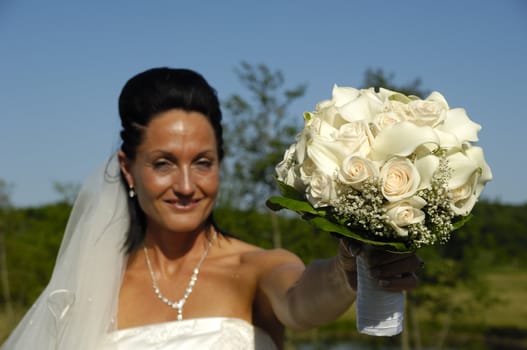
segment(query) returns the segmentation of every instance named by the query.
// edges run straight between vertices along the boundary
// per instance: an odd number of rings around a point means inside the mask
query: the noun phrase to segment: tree
[[[272,70],[264,64],[252,65],[246,62],[242,62],[235,72],[244,89],[248,92],[248,97],[244,97],[240,94],[232,94],[224,103],[225,109],[230,113],[226,116],[227,160],[227,170],[238,190],[230,189],[231,199],[236,202],[235,207],[252,208],[261,206],[267,197],[275,191],[276,186],[273,178],[275,165],[281,160],[286,147],[294,141],[294,136],[298,131],[298,126],[293,119],[287,118],[288,107],[296,100],[304,95],[306,86],[302,85],[289,89],[284,88],[285,80],[283,73],[279,70]]]
[[[294,136],[298,130],[297,123],[287,117],[288,109],[293,102],[304,95],[307,85],[302,84],[290,89],[284,87],[285,81],[283,73],[279,70],[272,70],[264,64],[253,65],[246,62],[241,62],[240,66],[234,70],[238,78],[248,95],[234,94],[227,99],[224,104],[227,111],[225,134],[228,141],[227,148],[227,156],[224,163],[225,180],[220,201],[223,205],[248,209],[263,208],[265,199],[277,191],[274,179],[275,172],[274,168],[281,160],[286,147],[293,142]],[[275,247],[281,247],[281,241],[276,214],[269,212],[273,228],[273,241]]]
[[[417,78],[407,84],[401,85],[394,83],[395,74],[391,73],[388,75],[380,68],[375,69],[369,68],[365,72],[363,84],[363,88],[367,88],[371,87],[378,88],[382,87],[390,90],[394,90],[402,93],[406,95],[413,95],[422,98],[426,97],[429,93],[429,92],[421,88],[421,79]]]
[[[14,314],[12,305],[8,271],[7,263],[6,240],[6,235],[9,228],[9,220],[11,208],[10,193],[11,186],[0,178],[0,278],[2,286],[2,296],[5,302],[7,319],[9,323],[13,322]]]
[[[54,189],[61,197],[60,201],[67,204],[72,205],[74,202],[80,189],[80,184],[72,182],[59,182],[57,181],[52,184]]]

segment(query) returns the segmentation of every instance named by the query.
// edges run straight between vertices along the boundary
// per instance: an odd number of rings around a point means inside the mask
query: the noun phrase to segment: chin
[[[175,220],[166,227],[171,231],[177,233],[193,233],[203,229],[206,225],[206,219],[200,220],[183,220]]]

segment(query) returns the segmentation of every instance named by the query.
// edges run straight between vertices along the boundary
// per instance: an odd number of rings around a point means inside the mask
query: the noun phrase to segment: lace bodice
[[[215,318],[201,318],[155,324],[120,330],[110,333],[105,340],[101,350],[170,350],[174,349],[185,350],[273,350],[277,349],[269,335],[262,330],[243,320],[235,318],[213,317]]]

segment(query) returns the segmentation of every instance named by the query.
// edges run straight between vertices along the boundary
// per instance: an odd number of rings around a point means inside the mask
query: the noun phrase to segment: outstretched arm
[[[379,250],[363,249],[359,246],[352,248],[341,242],[337,256],[329,259],[323,259],[317,260],[305,267],[297,256],[284,250],[271,251],[267,261],[270,267],[265,270],[260,281],[260,286],[271,302],[274,311],[279,320],[287,327],[298,329],[306,329],[322,325],[335,320],[351,306],[355,299],[357,282],[356,277],[356,254],[362,254],[368,262],[372,276],[379,280],[379,284],[382,288],[395,291],[415,288],[417,284],[417,278],[414,272],[422,266],[422,261],[414,254],[394,254]]]
[[[289,252],[281,250],[269,252],[274,258],[283,262],[273,266],[263,274],[260,286],[271,302],[274,311],[279,320],[286,326],[297,329],[306,329],[318,326],[333,321],[348,309],[355,300],[355,291],[352,286],[356,285],[356,272],[355,259],[342,245],[337,256],[329,259],[323,259],[317,260],[305,267],[298,257]]]

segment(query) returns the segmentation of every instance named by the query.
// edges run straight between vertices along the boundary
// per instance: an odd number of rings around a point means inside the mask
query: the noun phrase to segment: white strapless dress
[[[169,322],[124,329],[110,333],[105,340],[101,350],[170,350],[176,349],[184,350],[277,350],[275,344],[266,332],[241,319],[221,317],[213,317],[211,318],[200,318]]]

